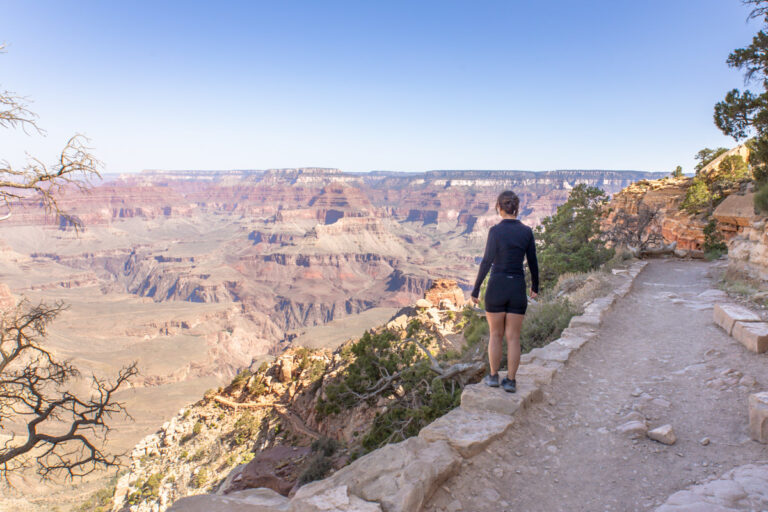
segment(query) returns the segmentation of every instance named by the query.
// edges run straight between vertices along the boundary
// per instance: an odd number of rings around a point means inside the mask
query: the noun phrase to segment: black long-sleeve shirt
[[[532,229],[516,219],[505,219],[490,228],[485,251],[471,296],[479,297],[480,288],[489,270],[494,274],[499,273],[513,275],[524,275],[523,264],[523,257],[527,259],[532,281],[532,291],[538,293],[539,285],[538,265],[536,255],[535,243]]]

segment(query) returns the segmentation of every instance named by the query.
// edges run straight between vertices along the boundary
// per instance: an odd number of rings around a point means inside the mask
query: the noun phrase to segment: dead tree
[[[58,218],[63,217],[78,230],[83,226],[76,217],[69,215],[60,207],[59,198],[64,189],[70,188],[81,192],[90,188],[90,179],[100,176],[101,162],[95,158],[88,146],[88,139],[82,135],[76,134],[69,139],[58,157],[56,164],[49,166],[37,158],[31,156],[23,166],[15,167],[5,160],[0,160],[0,201],[6,210],[0,214],[0,221],[8,219],[12,214],[12,209],[27,200],[36,199],[46,212]],[[40,134],[44,133],[37,123],[37,115],[30,111],[25,98],[7,90],[0,92],[0,128],[21,128],[25,133],[36,132]],[[4,45],[0,45],[0,53],[4,52]]]
[[[638,256],[656,251],[666,247],[662,236],[660,222],[661,208],[640,204],[636,214],[630,214],[625,210],[621,210],[615,215],[610,229],[604,233],[605,238],[616,246],[624,246]]]
[[[62,475],[70,479],[87,474],[97,469],[119,465],[119,457],[105,453],[104,444],[110,429],[108,422],[115,415],[128,416],[122,403],[116,400],[115,394],[131,377],[137,374],[136,363],[123,367],[113,383],[93,376],[90,396],[78,396],[69,390],[72,379],[81,375],[69,361],[59,361],[43,344],[48,324],[65,308],[62,304],[33,306],[23,300],[18,306],[0,315],[0,431],[12,432],[9,440],[0,445],[0,475],[7,483],[11,472],[34,465],[38,474],[44,478]]]

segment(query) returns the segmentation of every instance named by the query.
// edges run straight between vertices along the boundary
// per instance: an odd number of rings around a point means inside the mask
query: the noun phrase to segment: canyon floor
[[[583,348],[545,390],[545,399],[522,414],[508,433],[471,459],[433,495],[425,510],[431,512],[469,510],[476,511],[608,511],[653,510],[677,491],[745,464],[768,463],[768,446],[750,440],[748,433],[747,396],[768,384],[767,356],[749,352],[712,322],[712,304],[720,299],[715,291],[725,263],[666,259],[652,261],[638,277],[630,294],[619,300],[605,320],[599,335]],[[616,430],[634,410],[645,416],[651,428],[671,423],[678,438],[670,447],[647,438],[634,439]]]

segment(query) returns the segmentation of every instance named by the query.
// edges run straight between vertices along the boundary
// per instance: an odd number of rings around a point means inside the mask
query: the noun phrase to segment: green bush
[[[764,214],[768,214],[768,180],[767,180],[759,184],[758,188],[754,196],[754,204],[755,210],[759,213]]]
[[[200,434],[202,430],[203,426],[202,422],[198,420],[194,425],[193,428],[192,432],[195,436]]]
[[[694,214],[705,209],[710,207],[713,199],[712,195],[706,183],[703,178],[696,177],[686,192],[686,196],[681,204],[680,208],[690,214]]]
[[[232,435],[233,443],[239,446],[258,436],[260,432],[260,426],[255,416],[250,412],[244,412],[238,419],[233,426]]]
[[[717,229],[717,224],[714,219],[710,219],[708,223],[703,229],[704,237],[703,251],[704,250],[706,259],[711,261],[718,258],[727,253],[727,246],[721,234]]]
[[[585,272],[597,268],[613,256],[613,249],[608,248],[600,235],[600,221],[607,204],[608,199],[604,192],[597,188],[579,184],[571,190],[568,200],[557,208],[556,214],[545,218],[540,226],[536,228],[536,234],[541,288],[546,289],[553,285],[561,274],[568,272]]]
[[[331,456],[337,451],[339,447],[339,443],[335,439],[326,437],[322,437],[312,442],[311,447],[311,451],[321,453],[327,457]]]
[[[78,507],[74,509],[74,512],[111,512],[113,505],[113,498],[116,486],[118,475],[113,476],[107,485],[97,491]]]
[[[244,369],[238,373],[232,381],[230,385],[233,388],[238,388],[244,386],[247,381],[253,374],[249,369]]]

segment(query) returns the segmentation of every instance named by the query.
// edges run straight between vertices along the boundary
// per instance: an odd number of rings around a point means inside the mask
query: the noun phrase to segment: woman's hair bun
[[[498,196],[496,206],[498,209],[510,215],[517,215],[519,210],[519,199],[517,195],[512,191],[504,191]]]

